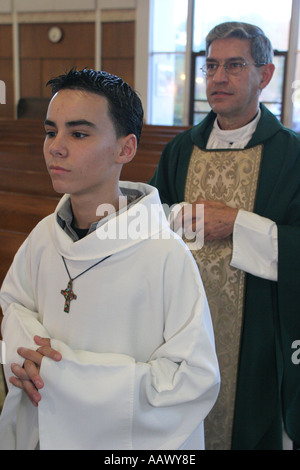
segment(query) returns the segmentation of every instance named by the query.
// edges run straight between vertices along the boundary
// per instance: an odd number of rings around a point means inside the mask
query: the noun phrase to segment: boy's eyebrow
[[[96,125],[93,123],[84,119],[79,119],[81,120],[76,120],[67,122],[66,125],[68,127],[72,127],[81,126],[81,125],[90,127],[95,128],[96,128]],[[44,122],[44,125],[47,126],[56,127],[56,123],[48,119],[47,118]]]
[[[91,122],[84,119],[79,119],[81,120],[70,121],[66,123],[66,126],[69,127],[81,126],[81,125],[90,127],[94,128],[96,127],[94,123]]]
[[[48,126],[47,125],[52,127],[56,127],[55,123],[52,121],[48,119],[47,118],[44,122],[44,126]]]

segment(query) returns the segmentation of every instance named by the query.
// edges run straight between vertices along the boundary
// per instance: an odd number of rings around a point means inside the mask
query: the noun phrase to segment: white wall
[[[135,48],[135,90],[138,92],[142,102],[144,110],[144,116],[147,121],[148,113],[148,94],[149,90],[148,83],[149,78],[148,73],[148,68],[149,34],[149,26],[150,4],[150,0],[136,0],[136,25]]]

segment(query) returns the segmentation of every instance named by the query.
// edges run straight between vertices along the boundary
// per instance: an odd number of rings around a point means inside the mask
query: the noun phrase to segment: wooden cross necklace
[[[65,299],[64,310],[65,314],[70,312],[70,304],[72,300],[76,300],[78,296],[74,294],[72,287],[74,279],[75,280],[90,270],[110,257],[112,255],[108,255],[108,256],[102,259],[96,263],[85,270],[74,278],[71,278],[65,259],[62,255],[62,257],[67,273],[69,277],[69,281],[65,290],[61,290],[61,294],[63,295]]]

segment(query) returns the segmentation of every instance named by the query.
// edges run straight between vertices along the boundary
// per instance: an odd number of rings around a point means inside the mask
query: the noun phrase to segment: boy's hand
[[[12,364],[11,369],[15,376],[12,376],[9,380],[11,384],[25,391],[34,406],[38,406],[38,403],[41,399],[41,394],[37,391],[44,387],[44,383],[39,373],[43,357],[47,357],[56,361],[60,361],[62,357],[60,353],[52,348],[49,338],[42,338],[35,335],[34,339],[37,345],[40,346],[37,350],[33,350],[21,347],[18,350],[18,354],[25,359],[24,363],[22,367],[17,364]]]

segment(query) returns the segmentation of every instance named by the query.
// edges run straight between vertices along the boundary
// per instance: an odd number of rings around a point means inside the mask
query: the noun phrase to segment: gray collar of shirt
[[[71,200],[69,197],[59,210],[57,214],[57,221],[58,223],[74,242],[79,240],[80,238],[72,226],[73,220],[73,213],[71,204]],[[128,209],[132,205],[138,202],[144,195],[141,191],[134,189],[121,188],[122,195],[127,198],[127,205],[115,213],[111,214],[104,218],[91,224],[91,225],[87,232],[87,235],[91,233],[96,230],[98,226],[107,222],[111,218],[115,216]]]

